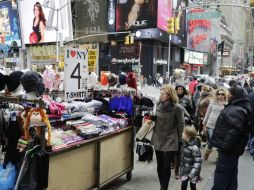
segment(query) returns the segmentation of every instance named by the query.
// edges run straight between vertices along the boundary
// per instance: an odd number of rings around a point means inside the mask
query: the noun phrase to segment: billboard
[[[33,44],[51,42],[56,42],[56,30],[58,30],[59,35],[59,39],[64,41],[73,39],[72,28],[71,9],[70,0],[23,0],[19,2],[20,10],[20,17],[22,22],[22,26],[23,38],[25,44]],[[58,27],[57,24],[57,12],[58,14]]]
[[[107,20],[104,18],[107,18],[107,2],[104,0],[94,0],[92,1],[79,1],[75,2],[75,16],[76,26],[75,30],[77,30],[78,31],[76,37],[78,37],[90,34],[94,34],[98,33],[107,32]]]
[[[129,0],[117,0],[116,7],[116,31],[121,31],[137,29],[152,28],[156,28],[157,24],[157,1],[155,0],[143,0],[139,1]]]
[[[177,44],[181,44],[181,45],[185,46],[186,42],[186,37],[187,39],[186,32],[186,24],[187,26],[186,19],[186,11],[175,11],[186,7],[187,7],[187,0],[172,0],[172,8],[175,13],[175,17],[177,17],[179,21],[180,29],[176,35],[172,35],[172,41]]]
[[[170,0],[158,0],[158,4],[157,19],[157,28],[159,28],[164,31],[167,31],[167,23],[168,19],[172,16],[172,1]]]
[[[186,49],[185,48],[184,55],[184,62],[189,64],[202,65],[207,65],[208,63],[208,53],[202,52],[193,51]]]
[[[20,28],[19,23],[18,14],[17,5],[15,1],[3,1],[1,2],[0,3],[0,44],[6,44],[12,46],[21,46]]]
[[[187,48],[190,49],[198,51],[204,51],[209,52],[210,48],[211,29],[212,24],[210,20],[206,19],[199,19],[197,20],[188,20],[188,26]],[[188,14],[193,13],[198,13],[202,14],[206,11],[202,9],[194,9]]]

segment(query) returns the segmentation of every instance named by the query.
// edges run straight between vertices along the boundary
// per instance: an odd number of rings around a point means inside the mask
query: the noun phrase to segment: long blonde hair
[[[218,98],[218,92],[223,91],[225,99],[224,101],[227,102],[228,100],[228,90],[227,90],[224,88],[220,88],[216,89],[216,90],[214,94],[214,100],[219,101]]]
[[[177,93],[175,89],[171,84],[168,84],[163,86],[162,85],[161,90],[165,91],[165,93],[169,96],[171,101],[176,104],[177,102],[178,104],[178,98]]]

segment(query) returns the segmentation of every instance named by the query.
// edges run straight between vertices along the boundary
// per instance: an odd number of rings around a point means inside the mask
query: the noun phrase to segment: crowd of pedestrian
[[[252,83],[246,80],[243,84],[231,79],[229,83],[229,88],[225,88],[220,85],[202,79],[198,81],[195,76],[188,86],[179,84],[175,85],[168,84],[161,87],[159,101],[156,107],[156,114],[155,126],[153,130],[152,143],[154,145],[157,161],[157,171],[160,184],[161,190],[167,190],[171,174],[171,169],[174,168],[174,176],[181,181],[181,189],[186,190],[189,182],[191,190],[197,189],[196,184],[202,179],[200,175],[202,163],[202,161],[209,161],[209,156],[213,150],[216,150],[218,155],[216,165],[212,190],[232,190],[237,189],[238,161],[239,158],[244,152],[249,139],[250,143],[253,127],[254,95]],[[201,144],[205,145],[204,155],[201,155]]]

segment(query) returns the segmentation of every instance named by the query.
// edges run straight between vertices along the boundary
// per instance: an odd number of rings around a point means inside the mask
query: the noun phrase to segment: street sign
[[[209,19],[221,17],[221,13],[217,11],[212,11],[214,12],[205,12],[193,13],[189,13],[188,16],[188,20],[196,20]]]
[[[82,50],[74,48],[69,48],[65,50],[65,64],[64,71],[65,97],[65,101],[70,101],[76,99],[84,99],[87,95],[87,86],[88,66],[88,49]]]

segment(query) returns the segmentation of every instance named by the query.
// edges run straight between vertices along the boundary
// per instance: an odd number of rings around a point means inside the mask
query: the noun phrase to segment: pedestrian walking
[[[167,190],[169,182],[171,175],[171,164],[176,153],[179,147],[182,142],[182,133],[184,126],[184,114],[181,107],[178,103],[178,99],[177,94],[173,86],[169,84],[162,86],[160,93],[160,100],[157,105],[156,112],[156,117],[157,117],[153,134],[151,142],[154,146],[155,151],[157,160],[157,171],[160,184],[160,190]]]
[[[201,144],[201,139],[197,136],[197,132],[194,126],[188,126],[184,128],[182,136],[183,140],[183,144],[181,156],[181,166],[180,173],[181,177],[180,178],[182,182],[181,186],[181,190],[187,190],[188,184],[189,181],[191,190],[196,190],[196,183],[200,181],[201,179],[200,175],[202,160],[200,148]]]
[[[244,153],[248,138],[249,122],[250,124],[251,116],[252,112],[250,103],[247,97],[247,94],[243,87],[237,85],[233,85],[229,90],[229,97],[228,95],[229,102],[228,104],[221,113],[218,118],[212,136],[211,143],[214,147],[218,148],[219,153],[214,176],[214,184],[211,190],[237,190],[238,182],[237,183],[238,167],[238,160],[240,156]]]
[[[203,129],[203,120],[207,111],[210,101],[213,97],[213,90],[210,86],[203,84],[201,88],[201,94],[199,100],[197,104],[195,126],[196,128],[200,133]]]
[[[212,151],[213,147],[210,141],[210,140],[212,136],[215,125],[219,115],[224,108],[227,103],[228,92],[227,90],[223,88],[220,88],[215,91],[215,93],[214,98],[211,100],[204,118],[203,123],[203,130],[206,132],[207,136],[207,145],[205,150],[204,159],[205,160],[207,160],[209,156]]]
[[[198,81],[196,77],[192,78],[194,79],[189,83],[189,89],[192,95],[194,95],[196,88],[197,84],[198,86]]]

